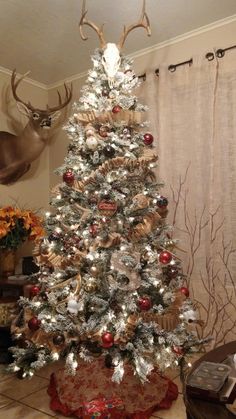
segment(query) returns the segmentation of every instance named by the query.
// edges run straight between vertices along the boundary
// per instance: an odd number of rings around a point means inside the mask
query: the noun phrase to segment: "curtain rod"
[[[236,45],[235,45],[222,49],[218,49],[215,53],[215,54],[212,52],[208,52],[205,56],[205,58],[209,61],[210,61],[214,60],[215,56],[218,58],[222,58],[225,56],[225,52],[236,48]],[[189,59],[189,60],[175,64],[172,64],[168,66],[168,70],[173,73],[174,72],[175,72],[177,68],[184,65],[189,65],[190,67],[193,63],[193,58]],[[140,75],[139,74],[138,78],[143,80],[144,82],[146,79],[146,73],[144,73]],[[159,75],[159,69],[158,67],[155,71],[156,76],[158,77]]]

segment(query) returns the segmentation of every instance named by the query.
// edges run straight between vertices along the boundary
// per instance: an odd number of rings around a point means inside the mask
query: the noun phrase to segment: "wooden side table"
[[[11,310],[17,310],[17,302],[20,296],[29,297],[30,288],[33,284],[29,284],[27,280],[15,280],[1,279],[0,277],[0,312],[2,304],[2,312],[5,305],[6,309],[8,305]],[[5,315],[2,319],[0,315],[0,363],[7,363],[10,359],[10,355],[8,351],[9,347],[15,345],[11,338],[10,327],[10,321],[8,322]]]
[[[184,388],[184,400],[186,408],[187,418],[190,419],[235,419],[235,416],[231,413],[228,410],[224,405],[216,403],[210,402],[205,401],[188,396],[186,388]],[[199,365],[203,361],[207,361],[219,363],[223,362],[227,357],[229,355],[236,353],[236,341],[234,341],[217,348],[207,353],[202,357],[195,362],[189,374],[191,374]]]

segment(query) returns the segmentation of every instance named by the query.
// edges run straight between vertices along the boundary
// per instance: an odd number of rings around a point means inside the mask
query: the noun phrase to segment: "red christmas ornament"
[[[39,294],[40,290],[41,289],[37,286],[35,285],[31,287],[30,290],[30,296],[33,297]]]
[[[143,138],[145,139],[143,140],[145,145],[151,145],[153,142],[154,138],[152,134],[148,133],[147,133],[145,134],[144,134]]]
[[[75,179],[74,172],[73,174],[72,170],[67,170],[63,175],[63,181],[69,185],[73,183]]]
[[[104,332],[102,335],[102,346],[105,348],[109,348],[113,346],[114,344],[114,338],[111,332]]]
[[[113,107],[112,111],[114,114],[119,113],[122,109],[122,107],[118,105],[117,105]]]
[[[41,321],[36,317],[32,317],[28,322],[28,326],[30,330],[35,331],[39,329],[40,327]]]
[[[176,354],[180,356],[184,354],[183,348],[178,346],[173,346],[172,349],[172,351]]]
[[[98,224],[94,223],[95,224],[91,224],[89,228],[89,232],[92,237],[96,237],[96,236],[98,233],[98,228],[99,228]]]
[[[166,208],[168,205],[168,199],[166,197],[162,196],[160,196],[157,200],[157,206],[160,208]]]
[[[148,311],[151,307],[151,302],[149,298],[147,297],[141,297],[138,301],[139,308],[143,311]]]
[[[172,259],[172,254],[170,252],[166,251],[162,251],[159,255],[159,261],[163,264],[169,264]]]
[[[181,287],[180,290],[181,293],[186,296],[187,299],[189,296],[189,289],[185,287]]]

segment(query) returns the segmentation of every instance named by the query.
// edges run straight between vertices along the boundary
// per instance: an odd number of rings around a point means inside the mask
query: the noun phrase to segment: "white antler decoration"
[[[120,40],[118,44],[112,43],[106,43],[104,36],[103,29],[103,24],[100,28],[95,24],[86,18],[87,13],[86,6],[86,0],[83,0],[82,9],[82,15],[79,24],[81,39],[85,40],[89,39],[83,34],[83,25],[89,26],[97,32],[100,42],[101,46],[104,50],[102,59],[102,63],[104,67],[106,73],[108,77],[108,81],[111,88],[114,82],[114,78],[116,74],[119,69],[121,60],[120,55],[120,51],[122,48],[128,35],[132,30],[137,28],[142,27],[147,31],[148,36],[152,35],[151,34],[150,23],[147,14],[145,10],[146,4],[146,0],[143,0],[143,4],[141,16],[138,22],[127,27],[125,26]]]

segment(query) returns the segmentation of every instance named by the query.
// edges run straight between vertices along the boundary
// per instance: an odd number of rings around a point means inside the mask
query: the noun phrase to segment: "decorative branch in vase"
[[[16,251],[22,243],[28,240],[32,241],[37,240],[44,235],[44,231],[41,218],[30,210],[22,210],[16,207],[7,206],[7,207],[0,208],[0,266],[1,276],[5,278],[10,275],[14,274],[16,257]]]

